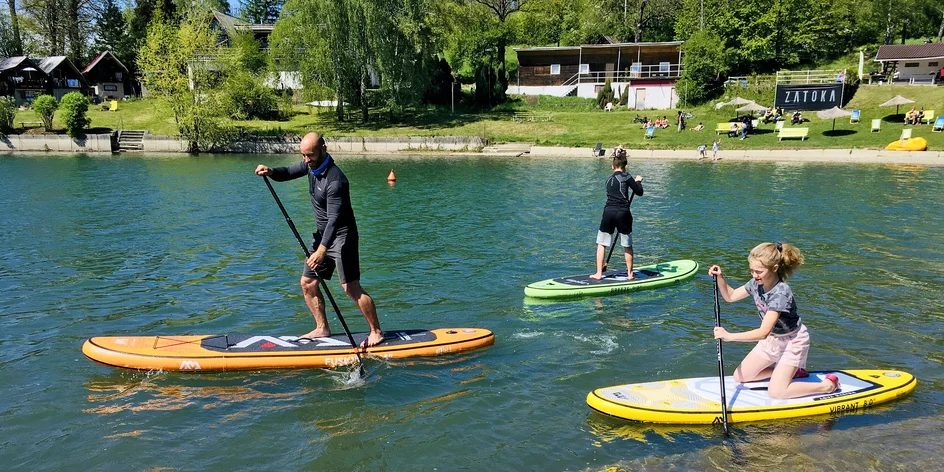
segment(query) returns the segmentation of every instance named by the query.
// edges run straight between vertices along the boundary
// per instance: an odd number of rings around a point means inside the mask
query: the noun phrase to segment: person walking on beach
[[[375,346],[383,341],[384,336],[381,330],[374,302],[360,284],[360,275],[358,245],[358,232],[350,197],[348,180],[329,154],[323,137],[317,133],[309,133],[301,140],[300,147],[302,161],[291,166],[271,168],[260,164],[255,170],[256,175],[270,177],[274,180],[280,182],[308,176],[309,192],[318,232],[314,234],[311,249],[312,254],[305,262],[300,282],[305,301],[315,320],[316,328],[299,338],[308,339],[330,336],[331,332],[327,324],[324,299],[319,287],[319,279],[330,280],[336,267],[342,289],[358,306],[369,326],[371,332],[360,347]]]
[[[616,229],[623,247],[627,268],[627,279],[633,279],[633,253],[632,226],[633,218],[630,210],[631,196],[630,191],[635,195],[643,196],[642,176],[633,177],[626,172],[627,162],[626,154],[614,156],[612,163],[613,174],[605,181],[606,201],[597,236],[596,271],[588,277],[598,280],[603,278],[603,268],[606,249],[617,242],[612,240],[612,232]]]
[[[828,373],[822,382],[793,382],[794,377],[809,377],[805,369],[809,350],[810,337],[807,329],[798,314],[793,290],[785,281],[805,259],[800,251],[791,243],[761,243],[753,248],[748,257],[751,279],[747,284],[733,290],[725,280],[720,266],[712,264],[707,273],[716,278],[719,292],[726,302],[734,302],[752,296],[762,322],[759,328],[747,332],[730,333],[723,327],[714,327],[714,338],[727,342],[759,342],[734,371],[734,380],[740,383],[769,379],[768,394],[775,399],[786,399],[821,393],[831,393],[839,387],[838,377]]]
[[[713,154],[712,161],[720,159],[719,154],[719,142],[716,138],[716,140],[714,140],[712,150],[713,150]]]

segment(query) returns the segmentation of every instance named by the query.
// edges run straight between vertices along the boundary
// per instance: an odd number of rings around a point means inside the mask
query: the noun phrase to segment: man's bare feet
[[[375,346],[381,343],[384,339],[384,333],[381,331],[372,331],[369,335],[360,345],[361,348],[366,348]]]
[[[298,337],[301,339],[313,339],[323,337],[329,337],[331,334],[330,329],[327,328],[323,329],[316,329],[308,333]]]
[[[600,280],[603,278],[603,274],[599,272],[592,274],[589,275],[589,278],[596,280]]]

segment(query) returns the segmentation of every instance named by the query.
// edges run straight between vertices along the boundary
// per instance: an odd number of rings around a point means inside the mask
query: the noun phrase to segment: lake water
[[[362,385],[349,385],[339,373],[311,370],[187,374],[115,370],[89,362],[79,350],[87,336],[127,334],[302,334],[313,326],[297,285],[302,254],[262,181],[251,173],[257,163],[285,165],[295,156],[114,157],[9,155],[0,157],[0,460],[6,470],[467,470],[734,469],[937,469],[944,458],[944,321],[941,298],[944,291],[944,169],[923,167],[630,161],[630,172],[645,176],[646,195],[633,201],[637,264],[689,257],[703,265],[695,279],[652,291],[555,303],[524,300],[522,287],[535,280],[590,271],[608,164],[602,160],[547,160],[445,157],[395,158],[337,156],[349,179],[361,237],[362,283],[376,300],[384,329],[480,326],[496,332],[496,345],[466,354],[417,360],[367,361],[368,376]],[[920,382],[910,397],[850,416],[735,425],[726,440],[717,427],[673,427],[638,424],[602,417],[585,406],[586,393],[599,386],[716,374],[712,287],[706,266],[719,262],[733,282],[748,280],[747,253],[758,242],[779,240],[796,243],[808,259],[791,281],[812,339],[810,369],[883,368],[910,371]],[[313,227],[304,180],[273,184],[303,235]],[[750,300],[721,306],[724,323],[737,331],[757,327],[758,319]],[[330,285],[352,330],[365,331],[366,323],[334,280]],[[724,351],[729,373],[750,349],[750,343],[728,343]],[[400,180],[392,187],[384,180],[392,167]]]

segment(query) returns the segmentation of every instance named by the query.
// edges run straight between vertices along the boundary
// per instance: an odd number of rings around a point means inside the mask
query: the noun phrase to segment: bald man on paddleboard
[[[271,168],[260,164],[255,170],[256,175],[269,177],[280,182],[308,176],[309,192],[318,232],[313,235],[310,257],[306,260],[300,282],[306,303],[312,313],[317,327],[300,338],[311,339],[330,336],[331,332],[327,324],[324,299],[319,287],[319,279],[330,280],[336,267],[342,289],[358,306],[370,328],[370,334],[360,347],[375,346],[384,340],[373,300],[360,285],[360,275],[358,245],[358,233],[350,196],[348,180],[329,154],[323,137],[317,133],[309,133],[302,140],[299,147],[303,160],[291,166]]]

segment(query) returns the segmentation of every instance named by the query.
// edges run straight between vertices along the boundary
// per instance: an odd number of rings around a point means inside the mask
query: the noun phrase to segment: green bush
[[[60,104],[61,118],[65,125],[68,135],[74,138],[82,135],[85,130],[92,121],[86,115],[90,104],[88,98],[79,92],[71,92],[64,95]]]
[[[287,90],[283,90],[278,100],[278,109],[279,119],[285,121],[290,120],[294,116],[293,97]]]
[[[607,103],[614,102],[615,96],[610,79],[607,79],[603,87],[598,91],[597,96],[597,103],[600,108],[604,108]]]
[[[623,107],[627,106],[628,102],[628,98],[630,93],[630,84],[627,84],[624,89],[623,92],[620,97],[618,106]]]
[[[15,115],[17,110],[14,99],[11,97],[0,97],[0,134],[6,133],[13,130],[13,126]]]
[[[40,95],[33,100],[32,105],[33,109],[39,114],[43,122],[45,131],[52,131],[52,124],[55,113],[59,105],[55,98],[49,95]]]
[[[274,110],[279,108],[275,93],[269,88],[262,84],[261,80],[245,72],[235,72],[226,79],[223,85],[223,92],[221,96],[222,107],[226,115],[233,119],[244,120],[258,118],[268,118]]]

